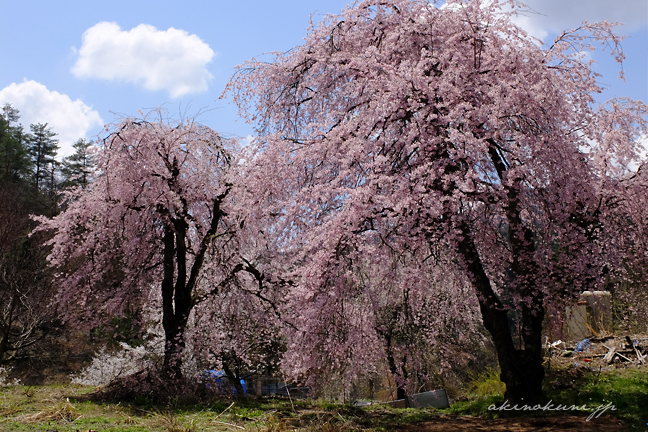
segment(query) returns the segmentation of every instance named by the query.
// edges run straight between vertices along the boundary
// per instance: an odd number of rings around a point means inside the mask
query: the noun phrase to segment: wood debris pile
[[[593,337],[576,343],[569,343],[558,341],[551,343],[545,342],[545,362],[550,366],[568,366],[574,364],[578,366],[587,366],[598,369],[605,367],[619,368],[636,367],[648,364],[648,338],[626,336]]]

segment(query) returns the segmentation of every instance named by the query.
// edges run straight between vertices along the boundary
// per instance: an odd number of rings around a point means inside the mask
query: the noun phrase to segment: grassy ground
[[[573,410],[569,411],[501,411],[488,409],[492,404],[500,405],[505,401],[501,395],[483,395],[464,402],[455,403],[450,409],[444,411],[464,415],[478,415],[485,418],[497,418],[515,416],[554,416],[562,414],[572,414],[588,416],[594,412],[593,421],[599,416],[612,415],[625,423],[630,430],[648,431],[648,366],[633,369],[619,369],[605,372],[575,367],[548,371],[544,384],[545,396],[556,408],[558,405],[586,407],[584,411]],[[496,384],[488,384],[488,380],[493,381],[494,376],[490,375],[479,384],[488,387],[496,387]]]
[[[461,416],[477,416],[485,420],[521,414],[537,416],[575,414],[587,417],[590,412],[545,412],[521,413],[489,411],[489,405],[503,402],[503,396],[474,393],[469,400],[456,403],[448,410],[416,409],[394,409],[379,405],[363,408],[312,401],[292,401],[284,399],[259,399],[221,400],[201,405],[184,405],[179,402],[164,406],[157,406],[144,399],[129,403],[100,403],[88,401],[87,396],[95,388],[86,386],[65,385],[33,387],[18,386],[0,387],[0,431],[42,431],[73,432],[77,431],[124,432],[171,432],[234,431],[239,430],[265,432],[294,430],[318,432],[328,432],[362,430],[388,431],[425,421],[448,421]],[[648,370],[621,370],[599,374],[581,369],[568,369],[550,372],[546,380],[546,394],[555,404],[584,405],[593,408],[612,402],[617,411],[606,411],[622,420],[634,430],[645,430],[648,422]],[[477,393],[502,390],[495,381],[475,387]],[[496,380],[496,375],[483,376],[482,381]]]
[[[284,399],[255,399],[221,400],[207,404],[186,406],[179,403],[161,407],[142,399],[132,403],[98,403],[85,400],[85,396],[93,391],[94,387],[67,385],[61,386],[24,387],[18,386],[0,388],[0,431],[55,431],[59,432],[95,430],[105,432],[140,432],[159,431],[168,432],[231,431],[240,430],[266,432],[295,430],[328,432],[352,430],[393,430],[389,425],[395,422],[428,419],[434,415],[433,411],[415,410],[364,410],[353,406],[305,401],[292,401]]]
[[[612,404],[616,410],[607,412],[622,420],[633,430],[644,431],[648,430],[648,366],[644,366],[638,369],[619,369],[608,372],[599,372],[581,368],[564,369],[551,374],[546,383],[548,396],[562,403],[580,405],[585,404],[591,407],[605,406]]]

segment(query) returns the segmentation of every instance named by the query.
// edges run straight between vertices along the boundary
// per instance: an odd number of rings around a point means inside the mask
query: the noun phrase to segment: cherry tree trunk
[[[407,378],[407,372],[404,363],[401,366],[400,372],[394,357],[391,331],[388,331],[384,336],[387,347],[386,351],[389,368],[393,378],[394,378],[397,388],[396,400],[407,399],[407,393],[405,385]]]
[[[185,346],[184,335],[191,307],[190,292],[189,293],[189,301],[183,301],[187,296],[186,292],[188,288],[184,283],[184,260],[178,267],[178,278],[174,284],[175,262],[178,251],[176,247],[176,232],[170,227],[166,227],[163,240],[164,244],[164,275],[162,286],[163,315],[162,319],[165,337],[164,373],[170,377],[178,379],[182,377],[182,358]],[[178,258],[179,264],[182,258]]]
[[[227,361],[223,361],[222,368],[230,382],[234,387],[236,391],[237,397],[241,397],[245,395],[245,391],[241,383],[241,378],[237,370],[232,370]]]
[[[171,378],[178,379],[182,377],[182,359],[185,347],[184,334],[186,325],[175,322],[177,320],[168,320],[172,322],[164,326],[165,334],[165,348],[163,370],[164,374]]]
[[[484,323],[491,334],[496,348],[501,372],[500,378],[506,385],[506,392],[505,397],[510,400],[527,404],[534,404],[541,401],[543,397],[542,384],[544,377],[544,369],[542,365],[541,342],[540,333],[543,313],[537,313],[521,328],[527,332],[524,338],[524,349],[515,349],[506,313],[502,311],[496,311],[484,312],[487,307],[480,302]]]
[[[467,268],[473,279],[473,283],[479,302],[484,325],[491,335],[495,346],[501,371],[500,378],[507,386],[505,397],[509,400],[529,404],[539,402],[543,397],[542,384],[544,377],[541,334],[544,315],[544,309],[541,297],[535,296],[532,308],[528,306],[522,306],[521,330],[524,343],[523,349],[517,349],[514,344],[508,317],[507,309],[493,290],[489,279],[486,273],[467,224],[461,226],[463,233],[463,239],[459,245],[459,252],[463,255]]]

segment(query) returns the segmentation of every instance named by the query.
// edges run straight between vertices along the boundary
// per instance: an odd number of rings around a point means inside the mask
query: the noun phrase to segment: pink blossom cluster
[[[646,268],[647,185],[642,142],[648,134],[648,110],[640,101],[618,100],[597,107],[592,96],[601,90],[593,65],[577,53],[606,45],[619,62],[624,58],[611,22],[588,24],[563,33],[546,48],[510,21],[519,6],[515,1],[450,0],[444,9],[420,0],[363,1],[311,28],[304,44],[267,62],[252,60],[240,67],[226,89],[259,134],[244,150],[195,122],[170,122],[165,119],[127,119],[114,127],[97,151],[98,168],[90,190],[71,197],[67,211],[51,220],[41,218],[41,230],[53,229],[51,263],[60,267],[64,285],[59,300],[88,324],[103,315],[141,307],[147,287],[159,285],[166,341],[165,365],[182,356],[192,319],[191,341],[205,364],[227,360],[251,371],[273,363],[268,354],[281,345],[283,369],[293,377],[313,382],[340,375],[347,383],[388,369],[402,388],[414,389],[436,372],[470,359],[470,344],[479,342],[482,325],[491,333],[510,399],[537,399],[543,379],[541,337],[545,321],[583,290],[615,286],[620,294],[646,295],[632,283]],[[519,329],[519,343],[514,345],[510,322]]]

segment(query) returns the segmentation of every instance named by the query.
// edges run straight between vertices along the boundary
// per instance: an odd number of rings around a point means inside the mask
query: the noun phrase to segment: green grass
[[[586,417],[600,407],[605,407],[610,404],[617,410],[605,409],[602,416],[611,415],[621,420],[632,430],[645,431],[648,420],[648,367],[644,366],[640,369],[622,369],[601,373],[584,368],[573,368],[548,371],[544,385],[546,403],[550,401],[554,407],[560,404],[567,406],[586,406],[589,411],[557,411],[517,411],[501,412],[488,410],[489,406],[503,403],[505,399],[495,383],[473,385],[473,389],[490,387],[494,389],[490,394],[473,395],[470,400],[454,403],[451,408],[439,412],[454,415],[468,415],[489,418],[520,416],[554,416],[562,414],[580,415]],[[488,373],[481,377],[481,383],[496,380],[496,375]]]
[[[499,378],[500,371],[497,369],[490,369],[474,378],[471,382],[472,386],[470,392],[474,398],[480,398],[495,395],[503,396],[506,390],[506,386]]]
[[[261,432],[296,430],[308,432],[331,432],[360,430],[389,431],[398,426],[415,422],[429,420],[437,415],[433,409],[393,409],[380,404],[365,408],[327,402],[279,399],[259,399],[219,400],[209,403],[186,406],[180,403],[157,407],[148,400],[138,399],[130,403],[111,404],[88,401],[86,396],[96,389],[88,386],[69,385],[33,387],[28,390],[19,386],[0,388],[0,431],[11,431],[54,430],[61,432],[96,430],[103,432],[182,432],[243,430]]]
[[[553,372],[546,381],[548,397],[557,402],[565,404],[584,405],[591,407],[605,406],[611,403],[617,410],[607,412],[624,421],[631,429],[645,431],[648,420],[648,367],[644,366],[640,369],[623,369],[602,373],[585,369],[570,369]]]
[[[394,430],[403,425],[432,420],[441,416],[447,418],[469,415],[486,419],[500,416],[523,415],[529,416],[579,414],[575,412],[550,412],[502,413],[488,410],[488,406],[505,401],[496,374],[491,372],[476,379],[470,397],[465,401],[454,403],[451,408],[443,410],[425,409],[396,409],[381,404],[361,408],[325,402],[279,399],[260,399],[218,400],[202,404],[185,405],[178,401],[162,407],[142,398],[130,403],[100,403],[89,401],[86,397],[96,388],[76,385],[29,387],[0,387],[0,431],[47,431],[68,432],[94,430],[105,432],[183,432],[244,430],[258,432],[275,432],[291,430],[310,432],[329,432],[363,430],[376,431]],[[622,370],[600,374],[582,369],[552,370],[547,376],[545,393],[554,404],[583,405],[594,408],[611,402],[617,410],[606,412],[622,420],[634,430],[644,430],[648,419],[648,369],[636,370]]]

